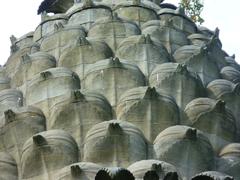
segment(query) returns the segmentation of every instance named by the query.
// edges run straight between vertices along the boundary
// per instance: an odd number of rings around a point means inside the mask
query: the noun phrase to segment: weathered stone
[[[50,116],[48,121],[50,129],[62,129],[71,134],[78,144],[80,152],[83,149],[84,139],[89,129],[96,124],[112,119],[112,109],[105,97],[99,94],[88,92],[76,90],[70,93],[64,98],[59,102],[50,108]]]
[[[214,165],[214,156],[213,149],[207,137],[203,135],[203,133],[197,129],[185,126],[173,126],[166,129],[160,133],[154,142],[154,149],[157,159],[163,161],[170,163],[176,167],[179,171],[183,179],[189,179],[194,175],[201,172],[212,169]]]
[[[193,180],[234,180],[234,178],[233,177],[223,173],[215,171],[206,171],[208,172],[203,172],[191,178]]]
[[[230,81],[234,83],[240,83],[240,71],[239,71],[233,67],[229,66],[225,66],[227,67],[222,68],[220,73],[221,73],[222,78]]]
[[[156,179],[148,179],[146,178],[150,173],[153,174],[155,173],[157,176],[156,180],[163,179],[164,179],[171,174],[175,173],[179,177],[177,169],[172,165],[168,163],[162,161],[156,160],[141,160],[143,161],[139,161],[129,166],[128,169],[134,176],[135,178],[135,180],[154,180]],[[177,179],[181,179],[182,178],[178,177]]]
[[[25,141],[35,134],[46,130],[46,122],[45,118],[43,114],[39,109],[32,107],[19,107],[21,108],[10,109],[4,112],[4,118],[0,119],[4,122],[4,126],[0,128],[0,139],[2,139],[2,142],[3,150],[9,153],[16,161],[18,165],[19,173],[21,172],[20,161],[22,148]]]
[[[119,18],[117,14],[115,13],[110,17],[102,18],[97,20],[91,27],[88,33],[88,37],[97,40],[105,41],[112,49],[115,52],[121,41],[130,36],[135,35],[139,35],[141,32],[138,26],[133,22],[129,21]]]
[[[217,162],[217,169],[218,171],[226,173],[234,177],[234,179],[239,180],[240,178],[240,170],[239,172],[240,166],[240,144],[238,143],[231,143],[223,148],[219,154],[219,158]]]
[[[22,179],[32,179],[32,180],[36,179],[40,180],[53,179],[53,176],[56,171],[61,169],[65,167],[78,161],[78,148],[76,143],[74,139],[67,133],[61,130],[50,130],[45,132],[40,133],[33,136],[27,140],[23,147],[21,160],[22,174]]]
[[[189,35],[188,38],[191,42],[193,45],[202,46],[206,45],[210,40],[210,36],[209,38],[207,35],[199,33],[196,33]]]
[[[231,56],[226,56],[225,59],[227,61],[228,65],[238,70],[239,72],[240,70],[240,66],[235,59],[235,54]]]
[[[158,12],[159,19],[164,21],[169,20],[173,21],[172,22],[173,27],[174,27],[183,31],[187,34],[192,34],[196,32],[197,32],[197,28],[194,22],[188,17],[186,15],[184,11],[185,10],[180,7],[176,9],[176,10],[168,8],[163,8],[160,10]]]
[[[207,87],[208,92],[208,96],[214,99],[224,100],[222,101],[226,102],[226,106],[230,109],[234,116],[236,121],[237,133],[237,140],[240,140],[240,114],[239,110],[240,102],[240,84],[234,84],[231,82],[227,80],[220,79],[218,80],[212,81]]]
[[[179,112],[178,107],[175,102],[173,98],[170,97],[163,94],[158,93],[155,88],[145,87],[139,87],[137,88],[131,89],[125,92],[121,97],[118,104],[116,113],[119,120],[124,120],[132,123],[142,130],[146,138],[151,142],[152,142],[161,131],[168,127],[179,124]]]
[[[0,179],[3,180],[18,180],[18,172],[16,163],[14,159],[8,154],[4,152],[0,152]]]
[[[146,34],[148,34],[151,36],[152,40],[159,41],[165,46],[170,54],[172,54],[180,47],[184,45],[188,45],[189,43],[187,37],[183,31],[175,28],[173,25],[173,23],[171,20],[161,21],[157,20],[153,20],[145,23],[142,27],[142,34],[148,35]]]
[[[46,13],[42,14],[41,22],[37,27],[34,33],[33,40],[36,42],[40,42],[48,35],[54,33],[55,29],[54,25],[59,23],[63,24],[67,24],[68,20],[68,16],[64,14],[56,14],[52,16],[48,16],[49,15],[45,14]]]
[[[106,166],[118,166],[127,167],[131,164],[137,161],[142,160],[147,158],[147,149],[148,149],[146,141],[141,131],[133,125],[123,121],[113,120],[111,121],[103,122],[98,124],[91,128],[87,134],[85,139],[84,152],[84,156],[83,161],[88,162],[92,162],[100,164]]]
[[[72,25],[80,25],[82,26],[88,31],[93,23],[95,23],[97,19],[105,17],[110,17],[112,14],[111,8],[107,6],[102,3],[97,3],[92,1],[94,0],[86,0],[82,2],[84,3],[76,3],[68,10],[66,14],[69,16],[69,20],[68,23]]]
[[[54,32],[46,36],[42,41],[41,46],[41,50],[46,52],[52,55],[58,60],[64,50],[75,43],[75,40],[79,38],[80,37],[85,37],[86,35],[85,30],[80,26],[79,25],[77,26],[63,25],[62,23],[56,23],[58,24],[54,24]]]
[[[171,58],[166,49],[161,43],[154,41],[152,41],[151,37],[148,35],[143,35],[139,36],[131,36],[122,41],[118,48],[117,53],[116,51],[116,56],[122,59],[126,59],[132,62],[138,66],[144,74],[144,75],[148,77],[149,76],[156,65],[171,61]]]
[[[80,163],[76,163],[66,167],[58,171],[54,177],[55,180],[74,180],[78,179],[85,180],[91,180],[95,179],[95,177],[98,172],[98,171],[102,169],[102,167],[96,164],[88,162],[82,162]]]
[[[175,61],[178,63],[184,64],[191,68],[194,72],[196,72],[201,79],[203,83],[204,87],[205,86],[210,82],[216,79],[220,79],[220,75],[218,66],[215,61],[208,57],[208,48],[207,46],[203,46],[187,45],[188,46],[183,46],[176,50],[173,56],[174,56]]]
[[[92,64],[96,63],[97,61],[113,57],[113,53],[111,49],[106,43],[99,41],[89,40],[84,37],[80,37],[76,42],[76,44],[70,47],[65,49],[65,50],[60,57],[58,65],[61,66],[69,68],[78,74],[80,79],[83,80],[84,76],[86,75],[86,71],[88,67]]]
[[[40,5],[38,10],[38,14],[44,13],[48,12],[46,13],[65,13],[73,4],[76,0],[55,0],[51,1],[47,0],[44,0]]]
[[[37,74],[44,70],[51,68],[56,67],[56,61],[54,57],[44,52],[35,52],[37,53],[30,54],[26,54],[26,55],[22,57],[21,61],[16,69],[16,71],[11,79],[11,86],[15,88],[19,88],[23,93],[24,97],[26,94],[28,86],[28,82]]]
[[[142,73],[137,66],[130,64],[125,61],[121,61],[117,58],[110,58],[110,59],[99,61],[96,63],[91,65],[86,73],[86,75],[83,82],[84,86],[87,90],[93,90],[104,95],[108,100],[112,106],[116,106],[122,93],[132,88],[140,86],[144,86],[146,84],[144,75]]]
[[[142,0],[132,0],[134,1],[129,1],[120,3],[116,6],[114,7],[113,11],[118,13],[119,17],[132,21],[134,21],[140,28],[142,24],[150,20],[156,20],[158,19],[156,11],[145,4],[140,1]]]
[[[49,118],[50,112],[50,107],[51,107],[61,101],[62,101],[62,96],[68,92],[80,88],[80,81],[78,77],[75,73],[70,70],[66,68],[58,67],[59,68],[54,68],[48,69],[39,73],[35,75],[29,83],[28,92],[27,90],[26,97],[26,104],[35,106],[41,109],[44,113],[47,119]]]
[[[23,106],[23,97],[22,92],[14,89],[6,89],[1,91],[0,92],[0,117],[3,116],[4,116],[4,112],[9,109],[13,108],[17,108]],[[4,122],[0,121],[0,126],[1,128],[4,124]]]
[[[208,98],[197,98],[190,102],[186,107],[184,111],[187,117],[186,122],[187,120],[186,124],[188,124],[193,127],[199,129],[204,132],[209,139],[214,148],[215,152],[219,152],[220,149],[227,144],[236,140],[236,131],[237,133],[236,123],[235,119],[231,111],[225,107],[225,102],[221,100],[215,100]]]
[[[201,80],[197,74],[188,69],[186,65],[184,65],[176,63],[166,63],[159,65],[155,68],[150,76],[149,80],[149,84],[164,92],[164,93],[174,97],[181,111],[183,111],[185,107],[189,102],[198,97],[202,97],[205,95],[205,91],[202,84]]]

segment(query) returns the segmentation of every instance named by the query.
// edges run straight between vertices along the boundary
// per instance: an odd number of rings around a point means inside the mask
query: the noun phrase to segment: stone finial
[[[154,99],[159,96],[158,95],[158,94],[155,87],[148,87],[145,93],[144,98],[147,98],[152,99],[153,98]]]
[[[231,57],[235,60],[236,56],[234,53]]]
[[[47,140],[41,135],[35,135],[31,138],[33,138],[33,141],[35,145],[39,146],[46,145],[47,144]]]
[[[47,79],[51,76],[51,72],[49,71],[43,71],[45,72],[41,72],[40,75],[44,81],[45,80]]]
[[[83,5],[84,8],[91,7],[95,6],[94,5],[93,1],[91,0],[84,0]]]
[[[86,37],[79,37],[77,41],[77,45],[82,46],[89,45],[90,44],[88,40],[87,41]]]
[[[54,31],[56,32],[61,30],[65,27],[64,26],[61,22],[57,22],[59,23],[55,23],[54,26]]]
[[[183,64],[179,64],[177,67],[176,72],[182,74],[187,74],[188,72],[187,65]]]
[[[110,58],[110,60],[109,65],[115,67],[121,67],[122,65],[122,64],[119,59],[118,57],[114,57]]]
[[[108,127],[108,133],[112,135],[113,134],[122,134],[123,131],[122,128],[119,123],[110,123]]]
[[[177,13],[181,15],[185,15],[185,9],[184,8],[179,6],[176,10]]]
[[[69,168],[71,169],[71,174],[73,178],[79,178],[81,174],[81,170],[82,171],[80,167],[77,165],[73,165]]]
[[[6,111],[5,110],[4,115],[6,123],[7,124],[8,124],[14,121],[15,119],[16,114],[13,112],[14,111],[10,109]]]
[[[16,43],[17,39],[14,35],[11,35],[10,38],[11,44],[14,45]]]
[[[22,56],[21,55],[21,59],[23,64],[29,62],[31,59],[29,55],[30,54],[26,54]]]
[[[160,164],[154,164],[156,163],[152,164],[151,170],[154,171],[162,171],[162,165]]]
[[[226,105],[225,101],[221,100],[217,100],[217,101],[214,107],[213,108],[215,111],[220,112],[224,112],[225,110],[225,103]]]
[[[168,172],[164,178],[163,180],[178,180],[178,176],[177,172]]]
[[[143,179],[144,180],[159,180],[159,176],[156,171],[147,171],[144,176]]]
[[[140,5],[141,4],[141,0],[133,0],[132,4],[133,2],[133,5]]]
[[[73,91],[74,99],[77,100],[84,100],[85,98],[83,94],[82,94],[80,90],[75,90]]]
[[[220,31],[218,27],[217,27],[214,32],[214,36],[218,38],[219,38],[219,35]]]
[[[188,128],[185,134],[185,137],[188,139],[192,140],[196,140],[197,138],[197,129],[193,128],[189,128],[189,130]]]

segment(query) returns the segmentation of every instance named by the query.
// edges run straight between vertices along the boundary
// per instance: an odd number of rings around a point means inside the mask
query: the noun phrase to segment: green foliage
[[[181,0],[180,2],[180,6],[185,9],[185,11],[188,17],[189,17],[196,23],[202,24],[204,21],[205,20],[201,17],[201,13],[202,11],[204,6],[203,5],[203,0]]]

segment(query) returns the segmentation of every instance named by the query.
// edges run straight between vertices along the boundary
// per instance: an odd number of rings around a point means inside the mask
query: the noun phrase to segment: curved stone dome
[[[234,83],[239,83],[240,81],[240,72],[236,69],[235,68],[230,66],[225,66],[227,67],[222,68],[220,73],[221,73],[222,78],[230,81]]]
[[[68,23],[72,25],[80,25],[84,27],[86,31],[88,31],[93,23],[96,22],[97,19],[105,17],[109,17],[112,15],[112,11],[110,7],[105,5],[102,3],[95,2],[92,0],[86,0],[82,2],[84,3],[75,3],[66,13],[69,17]]]
[[[160,41],[167,49],[170,54],[173,54],[179,47],[190,44],[189,43],[187,37],[183,31],[175,28],[171,20],[162,21],[156,20],[151,20],[153,21],[149,21],[143,24],[142,29],[142,34],[146,34],[145,35],[149,34],[153,40],[158,41]]]
[[[190,102],[186,107],[184,111],[189,122],[189,125],[201,130],[202,131],[207,135],[214,148],[214,149],[217,153],[222,147],[231,142],[234,142],[236,139],[237,128],[236,121],[231,111],[225,106],[225,102],[221,100],[215,100],[208,98],[197,98]]]
[[[192,34],[197,32],[197,27],[193,21],[187,16],[186,15],[184,11],[185,10],[180,7],[179,6],[176,10],[174,9],[168,8],[164,8],[160,9],[157,13],[158,13],[159,19],[163,20],[171,20],[172,22],[173,27],[174,27],[183,31],[187,34]]]
[[[16,69],[16,71],[11,79],[11,86],[17,88],[18,88],[23,92],[24,96],[25,96],[27,89],[28,80],[29,82],[31,80],[33,76],[41,72],[42,71],[47,69],[56,67],[56,59],[51,55],[45,52],[40,52],[41,51],[31,54],[26,54],[26,55],[22,57],[22,61],[21,61]]]
[[[41,109],[44,113],[47,119],[49,118],[50,112],[50,107],[59,102],[64,94],[72,90],[79,89],[80,89],[80,81],[78,76],[72,71],[66,68],[60,67],[56,67],[58,68],[51,68],[41,72],[40,73],[35,75],[29,83],[29,84],[26,95],[26,104],[35,106]]]
[[[195,33],[190,35],[189,34],[188,38],[191,42],[193,45],[199,46],[203,46],[205,45],[210,41],[210,37],[207,36],[207,35],[199,33]]]
[[[43,14],[41,20],[41,22],[37,27],[34,32],[33,39],[36,42],[40,42],[48,35],[54,32],[55,30],[55,24],[61,23],[62,24],[67,24],[68,20],[68,16],[64,14],[55,14],[51,16],[47,15],[48,14]]]
[[[137,66],[130,64],[125,61],[121,61],[117,58],[112,58],[104,60],[103,60],[89,66],[88,71],[87,71],[83,82],[85,89],[95,91],[104,95],[108,100],[114,108],[117,104],[122,93],[132,88],[140,86],[144,86],[146,84],[145,80],[145,76],[142,73]]]
[[[202,84],[201,80],[197,74],[195,73],[185,65],[180,64],[176,63],[165,63],[155,67],[155,68],[152,72],[149,79],[149,83],[150,85],[155,87],[166,94],[167,94],[175,98],[176,102],[181,110],[182,111],[183,111],[185,107],[189,102],[198,97],[202,97],[205,95],[205,91]]]
[[[85,37],[86,35],[86,33],[83,27],[79,25],[72,26],[70,25],[64,25],[60,22],[56,24],[54,24],[54,32],[46,36],[43,40],[41,44],[41,51],[44,51],[52,55],[58,60],[64,50],[70,46],[74,44],[75,40],[79,38],[80,37]]]
[[[111,49],[106,43],[101,41],[89,40],[84,37],[80,37],[76,42],[76,44],[65,49],[61,56],[60,56],[58,64],[60,66],[69,68],[78,74],[81,81],[84,77],[88,68],[90,65],[95,63],[98,61],[112,57],[113,57],[113,53]]]
[[[226,173],[232,176],[236,179],[238,179],[240,176],[240,171],[239,173],[240,165],[240,144],[238,143],[231,143],[223,148],[219,154],[219,158],[217,164],[217,169],[218,171]]]
[[[235,84],[227,80],[221,79],[213,81],[207,86],[208,93],[208,96],[215,99],[220,99],[226,102],[226,106],[230,109],[234,116],[236,120],[237,133],[237,137],[239,137],[240,133],[240,114],[239,110],[240,100],[240,84]],[[237,138],[238,141],[240,138]]]
[[[234,180],[234,178],[233,177],[223,173],[215,171],[205,171],[207,172],[203,172],[199,174],[198,174],[191,178],[193,180]]]
[[[176,167],[168,163],[161,161],[157,160],[153,160],[149,159],[151,160],[144,160],[136,162],[128,167],[128,169],[134,176],[136,180],[145,180],[146,175],[154,172],[158,175],[159,180],[160,179],[164,179],[171,174],[175,173],[178,176],[179,176]],[[181,179],[181,177],[177,177],[179,178],[177,179]]]
[[[142,24],[150,20],[156,20],[158,19],[157,14],[155,10],[151,8],[140,0],[135,0],[131,1],[128,1],[117,4],[114,8],[113,11],[118,13],[119,17],[132,21],[133,21],[141,27]]]
[[[213,149],[207,137],[200,131],[194,128],[186,126],[181,126],[173,126],[166,129],[160,133],[154,142],[154,149],[155,155],[158,160],[164,161],[170,163],[176,167],[180,171],[182,179],[189,179],[194,175],[203,171],[210,170],[213,168],[214,162],[214,156]],[[208,156],[204,155],[208,153]]]
[[[72,164],[69,166],[65,167],[57,172],[55,176],[54,174],[54,179],[57,180],[67,179],[70,180],[78,179],[87,180],[95,179],[95,177],[98,172],[98,171],[102,169],[102,167],[96,164],[88,162],[81,162],[79,163]]]
[[[3,180],[18,180],[18,172],[16,163],[14,159],[8,154],[4,152],[0,152],[0,179]]]
[[[238,70],[239,72],[240,70],[240,66],[235,59],[235,54],[231,56],[226,56],[225,59],[227,61],[228,65]]]
[[[22,178],[24,179],[35,178],[44,179],[46,176],[52,179],[54,173],[64,167],[74,163],[78,162],[78,148],[77,144],[73,138],[69,134],[62,130],[50,130],[36,134],[26,141],[23,147],[22,152],[21,162],[22,172]]]
[[[1,127],[0,134],[1,144],[2,148],[0,148],[2,150],[12,155],[16,161],[18,165],[19,171],[20,169],[20,162],[21,152],[23,145],[27,139],[28,139],[35,134],[46,130],[46,122],[45,117],[41,110],[37,108],[33,107],[18,107],[20,108],[13,109],[9,109],[4,112],[4,117],[0,119],[3,121],[4,126]]]
[[[174,59],[177,63],[185,64],[186,65],[199,75],[202,81],[204,86],[205,86],[210,82],[216,79],[220,79],[220,74],[218,66],[215,61],[211,61],[213,60],[208,57],[209,49],[205,46],[187,45],[181,47],[177,49],[173,55]]]
[[[171,61],[171,58],[166,49],[161,43],[152,40],[150,36],[148,35],[141,35],[137,36],[131,36],[122,41],[117,50],[116,55],[118,57],[122,59],[126,59],[132,62],[138,66],[144,74],[144,75],[148,77],[149,76],[156,65]]]
[[[62,129],[71,134],[78,144],[80,150],[83,149],[84,140],[87,133],[89,129],[93,127],[96,124],[112,119],[112,109],[109,103],[104,96],[96,93],[79,90],[75,90],[65,95],[63,99],[56,104],[50,108],[50,116],[48,120],[50,129]]]
[[[161,131],[170,126],[179,124],[179,112],[178,107],[175,102],[173,98],[163,94],[157,92],[155,88],[145,87],[137,87],[139,88],[134,88],[127,91],[122,95],[119,101],[116,112],[118,119],[130,122],[137,126],[138,128],[142,130],[146,138],[151,142],[152,142]]]
[[[137,161],[142,160],[147,158],[147,143],[142,133],[138,128],[131,124],[123,121],[111,120],[112,121],[103,122],[96,125],[89,130],[87,134],[85,139],[84,150],[84,156],[83,161],[97,163],[106,166],[116,166],[127,167],[131,164]]]
[[[115,52],[121,41],[130,36],[135,35],[139,35],[141,32],[139,28],[134,22],[125,20],[118,17],[118,16],[115,12],[111,17],[103,18],[97,20],[91,27],[88,33],[88,37],[97,40],[101,40],[106,42],[112,49]]]

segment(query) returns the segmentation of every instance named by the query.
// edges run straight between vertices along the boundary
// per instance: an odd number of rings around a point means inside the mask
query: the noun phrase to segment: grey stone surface
[[[53,179],[53,176],[56,171],[64,167],[74,163],[78,162],[78,148],[77,144],[73,138],[67,133],[62,130],[50,130],[37,134],[36,134],[27,140],[23,147],[21,160],[22,174],[22,179],[37,179],[42,180],[49,179]]]
[[[230,66],[225,66],[227,67],[222,68],[220,73],[221,73],[222,78],[230,81],[234,83],[239,83],[240,81],[240,72],[236,69],[235,68]]]
[[[160,133],[154,142],[154,147],[155,155],[156,159],[170,163],[176,167],[179,171],[182,178],[185,179],[189,179],[194,175],[203,171],[210,170],[214,167],[214,156],[213,149],[210,142],[206,136],[200,131],[194,128],[186,126],[173,126],[166,129]]]
[[[116,112],[118,119],[130,122],[137,126],[138,128],[142,130],[146,138],[151,142],[153,142],[157,135],[163,130],[168,127],[179,124],[180,120],[178,107],[175,102],[173,98],[163,94],[158,93],[155,88],[145,87],[137,87],[139,88],[134,88],[127,91],[122,95],[118,104]]]
[[[139,35],[137,36],[131,36],[122,41],[120,45],[118,47],[116,54],[117,57],[128,60],[137,65],[147,78],[149,76],[156,65],[171,61],[172,59],[168,53],[165,47],[160,43],[152,40],[150,36],[148,35]]]
[[[50,114],[50,107],[59,102],[62,101],[62,96],[66,93],[73,90],[81,88],[80,87],[80,81],[77,75],[72,71],[66,68],[60,67],[56,68],[54,68],[48,69],[39,73],[35,75],[29,83],[28,92],[27,90],[26,97],[26,104],[28,105],[32,105],[40,108],[44,113],[47,119],[49,118]]]
[[[236,121],[231,111],[225,106],[225,102],[222,100],[215,100],[208,98],[197,98],[190,102],[186,107],[184,111],[187,117],[186,121],[188,121],[189,125],[198,129],[204,132],[209,139],[214,148],[214,150],[218,153],[222,147],[228,144],[228,143],[235,142],[237,137],[237,126]]]
[[[96,93],[89,92],[77,90],[75,90],[65,95],[63,99],[56,104],[50,108],[50,116],[48,120],[50,125],[49,126],[50,129],[62,129],[64,130],[73,136],[78,144],[80,152],[83,149],[84,141],[86,135],[89,129],[93,127],[96,124],[112,119],[112,109],[109,103],[104,96]],[[81,155],[80,158],[81,161]]]
[[[145,77],[144,76],[137,66],[128,63],[123,61],[121,61],[117,58],[112,58],[100,61],[99,61],[94,64],[91,65],[86,73],[83,83],[86,90],[93,90],[98,92],[105,96],[114,108],[117,104],[122,93],[132,88],[146,85]]]
[[[226,173],[234,177],[234,179],[238,180],[240,176],[239,167],[240,169],[240,144],[238,143],[232,143],[223,148],[219,154],[219,158],[217,162],[217,169],[218,171]]]
[[[210,180],[231,180],[235,179],[233,177],[223,173],[215,171],[206,171],[194,176],[192,179],[193,180],[209,179]]]
[[[153,20],[145,23],[142,27],[142,34],[146,34],[145,35],[149,34],[153,40],[160,41],[167,49],[170,54],[172,54],[180,47],[184,45],[188,45],[189,43],[187,37],[183,31],[179,29],[177,29],[173,26],[173,22],[171,20],[161,21],[157,20]]]
[[[0,152],[0,179],[3,180],[18,180],[18,175],[17,166],[15,160],[8,154],[4,152]]]
[[[76,39],[76,44],[75,44],[64,50],[59,59],[58,65],[64,67],[70,68],[72,70],[77,73],[80,79],[83,80],[86,74],[88,67],[97,62],[101,60],[113,57],[113,53],[110,47],[104,42],[99,41],[89,40],[84,37],[80,37],[77,41]]]
[[[131,164],[137,161],[142,160],[147,158],[147,143],[141,131],[133,125],[129,123],[123,121],[115,120],[104,122],[98,124],[91,128],[87,134],[85,139],[84,150],[84,156],[83,161],[88,162],[88,161],[100,164],[106,166],[116,166],[127,167]]]

